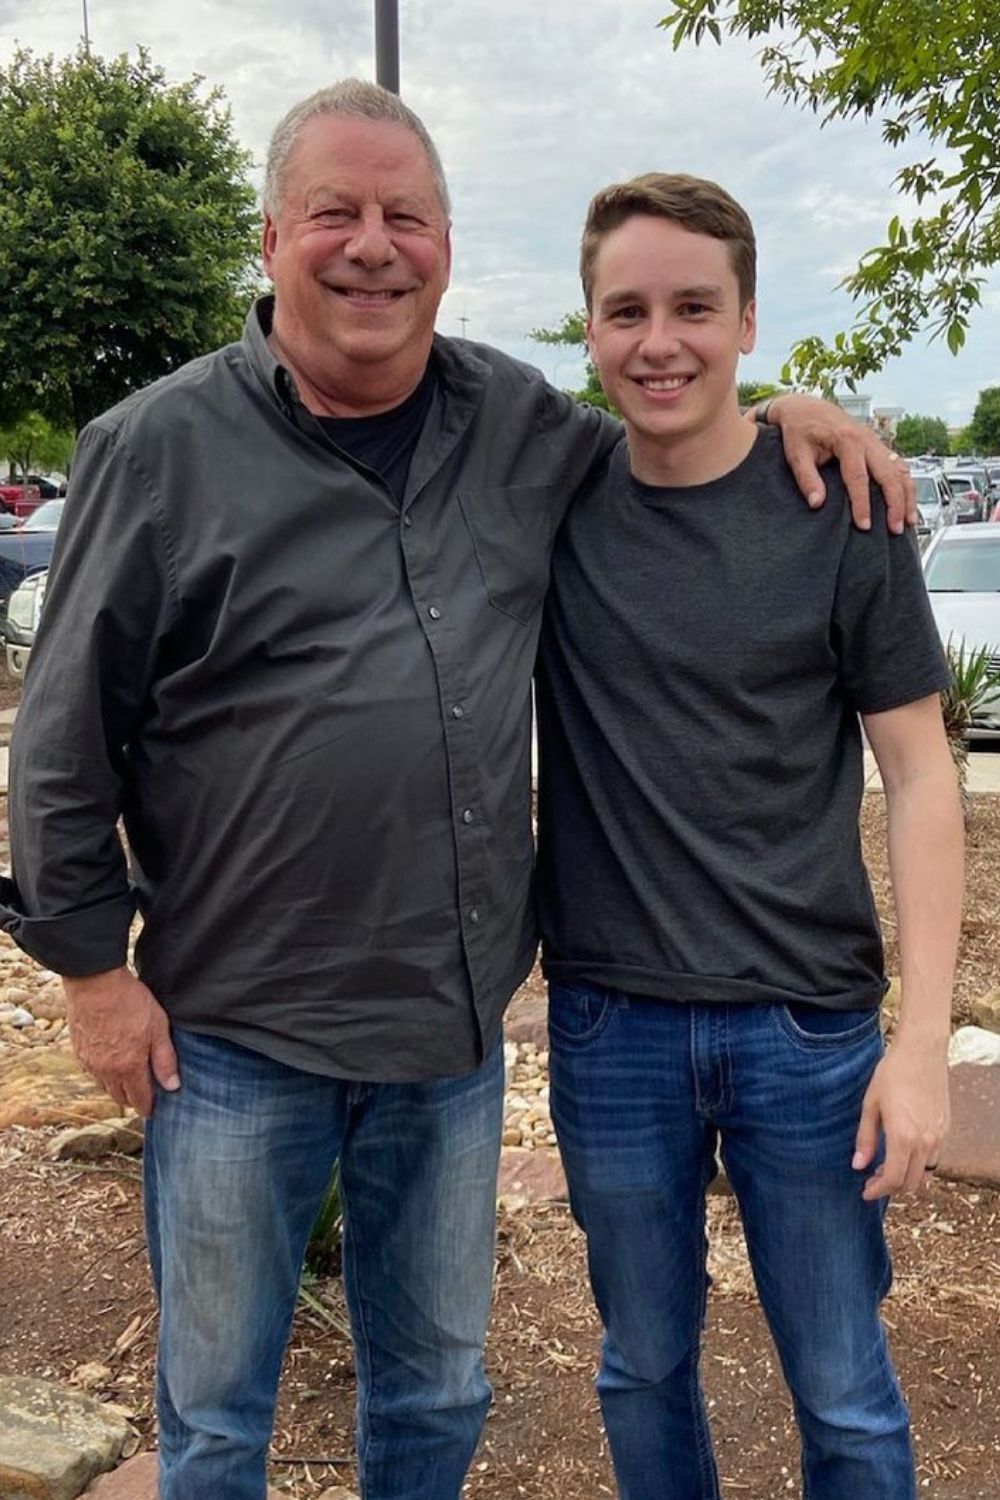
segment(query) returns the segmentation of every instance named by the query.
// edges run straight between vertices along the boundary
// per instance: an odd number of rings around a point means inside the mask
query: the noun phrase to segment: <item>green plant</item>
[[[974,718],[990,699],[1000,694],[1000,654],[1000,648],[994,645],[968,649],[963,640],[956,644],[950,636],[945,648],[952,673],[952,683],[940,694],[945,729],[958,775],[963,808],[968,814],[969,800],[967,785],[968,744],[966,736]]]
[[[307,1272],[314,1278],[338,1274],[340,1267],[343,1213],[340,1190],[339,1164],[333,1170],[312,1229],[306,1251],[305,1264]]]

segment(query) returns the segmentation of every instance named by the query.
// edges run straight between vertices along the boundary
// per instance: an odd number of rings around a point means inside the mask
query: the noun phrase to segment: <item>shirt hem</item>
[[[793,989],[782,985],[715,975],[697,975],[611,963],[570,960],[543,960],[542,972],[549,982],[562,984],[578,982],[605,986],[639,996],[695,1003],[700,1002],[810,1004],[833,1010],[844,1010],[879,1007],[888,987],[886,978],[871,978],[847,990],[833,991]]]

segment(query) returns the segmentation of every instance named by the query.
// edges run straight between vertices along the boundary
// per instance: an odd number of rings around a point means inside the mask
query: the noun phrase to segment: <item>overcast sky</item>
[[[675,51],[655,22],[670,6],[664,0],[400,0],[402,94],[424,119],[440,148],[454,200],[455,271],[438,320],[442,333],[459,333],[465,316],[469,334],[539,364],[560,385],[573,385],[580,372],[572,356],[527,340],[530,328],[554,325],[581,301],[575,267],[579,230],[590,195],[607,182],[648,170],[682,170],[713,177],[741,199],[755,223],[759,244],[758,348],[741,366],[744,378],[775,379],[793,340],[811,333],[829,336],[850,322],[851,303],[835,286],[864,250],[877,243],[895,206],[890,187],[895,170],[917,152],[893,153],[881,144],[878,123],[819,127],[814,118],[769,100],[751,50],[736,43]],[[88,0],[92,47],[108,55],[145,45],[174,82],[196,73],[225,90],[239,139],[262,161],[271,127],[292,102],[340,76],[374,77],[373,0]],[[994,278],[960,357],[923,341],[865,385],[875,403],[966,422],[982,386],[1000,383],[1000,278]],[[82,0],[0,0],[0,57],[6,60],[18,42],[40,53],[73,51],[82,33]]]

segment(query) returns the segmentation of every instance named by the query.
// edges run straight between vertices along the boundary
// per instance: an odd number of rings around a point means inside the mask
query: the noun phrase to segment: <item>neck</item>
[[[430,348],[418,351],[403,364],[394,361],[390,370],[375,362],[369,365],[359,361],[342,361],[343,368],[323,368],[292,352],[282,338],[280,330],[276,325],[268,336],[268,343],[273,353],[293,377],[300,401],[313,416],[360,417],[376,415],[401,405],[416,389],[424,375],[430,355]]]
[[[737,467],[750,453],[757,436],[755,425],[742,417],[735,405],[733,412],[703,431],[679,436],[676,440],[638,432],[625,422],[631,473],[644,484],[666,487],[689,487],[704,484],[723,477]]]

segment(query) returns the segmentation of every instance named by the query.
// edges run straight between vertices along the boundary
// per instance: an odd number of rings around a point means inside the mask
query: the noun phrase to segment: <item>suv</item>
[[[946,474],[947,483],[955,499],[957,512],[955,519],[960,523],[969,523],[987,520],[986,509],[985,492],[987,488],[984,471],[969,469],[951,469]]]

